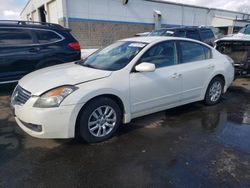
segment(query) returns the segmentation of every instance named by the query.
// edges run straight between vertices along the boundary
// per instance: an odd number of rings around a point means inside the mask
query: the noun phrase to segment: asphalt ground
[[[16,124],[9,108],[10,96],[14,86],[1,86],[0,91],[0,188],[7,187],[89,187],[203,187],[250,187],[250,93],[248,89],[250,82],[249,78],[237,81],[223,97],[221,103],[215,106],[207,107],[201,102],[194,103],[135,119],[130,124],[122,126],[115,137],[105,142],[96,144],[88,144],[73,139],[65,140],[46,140],[33,138],[21,130]]]

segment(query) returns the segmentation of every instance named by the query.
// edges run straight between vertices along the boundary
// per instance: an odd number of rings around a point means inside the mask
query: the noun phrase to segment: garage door
[[[31,13],[32,21],[39,21],[38,16],[38,12],[36,11],[34,11]]]
[[[58,23],[57,7],[57,4],[56,0],[51,2],[48,4],[48,12],[49,22],[52,23]]]

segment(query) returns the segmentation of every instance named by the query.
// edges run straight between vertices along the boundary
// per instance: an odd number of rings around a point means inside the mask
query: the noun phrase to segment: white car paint
[[[77,117],[82,107],[90,100],[97,96],[107,94],[116,96],[122,101],[124,109],[123,119],[123,123],[128,123],[134,118],[192,102],[203,100],[210,81],[217,75],[223,75],[225,79],[225,85],[224,92],[230,86],[234,78],[234,69],[227,58],[209,46],[200,42],[184,38],[162,37],[139,37],[121,40],[123,41],[144,42],[149,44],[141,50],[129,64],[120,70],[116,71],[104,71],[80,66],[73,63],[65,64],[39,70],[28,75],[19,81],[19,85],[26,90],[32,93],[32,97],[23,105],[14,105],[16,120],[19,126],[30,135],[40,138],[70,138],[75,136],[75,128]],[[160,42],[169,40],[182,40],[200,43],[211,49],[213,55],[212,59],[176,65],[160,68],[152,72],[131,72],[134,66],[141,56],[152,46]],[[38,108],[32,107],[42,93],[63,85],[75,85],[79,88],[71,94],[63,101],[59,107],[49,108]],[[22,122],[42,125],[43,131],[38,133],[26,127]]]
[[[238,34],[229,35],[225,37],[219,39],[214,42],[216,43],[220,41],[250,41],[250,35],[241,33],[236,33]]]

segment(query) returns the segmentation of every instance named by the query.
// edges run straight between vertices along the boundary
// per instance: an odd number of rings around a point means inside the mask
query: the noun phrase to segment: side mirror
[[[154,72],[156,68],[155,65],[155,64],[144,62],[142,63],[141,63],[135,67],[135,70],[139,72]]]

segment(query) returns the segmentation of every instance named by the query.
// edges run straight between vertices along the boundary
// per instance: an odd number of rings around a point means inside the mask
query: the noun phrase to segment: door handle
[[[208,67],[208,69],[214,69],[215,67],[215,65],[211,64],[209,64]]]
[[[172,76],[172,78],[177,79],[175,78],[179,78],[183,75],[182,74],[174,73]]]
[[[30,52],[39,52],[40,50],[40,48],[38,47],[32,47],[34,48],[30,48],[29,51]]]

